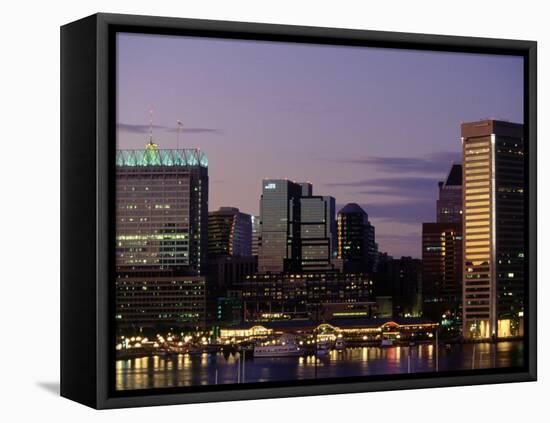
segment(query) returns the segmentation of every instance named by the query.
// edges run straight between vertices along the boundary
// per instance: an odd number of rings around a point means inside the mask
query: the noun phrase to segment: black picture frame
[[[537,46],[535,41],[526,41],[295,26],[142,16],[99,13],[61,27],[61,395],[97,409],[344,393],[531,381],[537,378],[536,274],[537,246],[536,154],[537,108]],[[119,31],[158,34],[174,34],[255,40],[380,47],[459,52],[497,53],[524,56],[524,106],[526,134],[526,196],[526,273],[528,282],[526,299],[525,368],[495,369],[460,372],[415,374],[334,380],[242,385],[201,389],[187,389],[169,388],[156,390],[115,392],[111,383],[114,371],[114,351],[109,341],[113,332],[113,292],[109,282],[113,270],[114,196],[113,192],[115,139],[114,36]]]

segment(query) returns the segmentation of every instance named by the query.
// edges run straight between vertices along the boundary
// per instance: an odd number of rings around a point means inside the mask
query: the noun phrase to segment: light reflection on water
[[[435,349],[433,344],[409,347],[405,346],[385,348],[375,347],[348,348],[342,352],[332,351],[325,357],[317,358],[312,355],[301,357],[259,358],[245,360],[245,382],[255,382],[297,380],[316,378],[343,377],[402,373],[435,371]],[[198,356],[180,355],[169,358],[162,358],[158,356],[120,360],[116,361],[116,390],[190,386],[216,384],[235,384],[242,376],[242,362],[238,353],[228,355],[206,353]],[[477,369],[519,366],[523,366],[523,343],[520,341],[508,342],[456,345],[447,348],[439,346],[439,371]]]

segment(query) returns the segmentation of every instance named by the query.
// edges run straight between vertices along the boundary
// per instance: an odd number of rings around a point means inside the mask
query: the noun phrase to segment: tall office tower
[[[252,221],[250,215],[240,212],[238,208],[228,207],[222,207],[216,211],[209,212],[208,217],[208,257],[227,256],[252,256]]]
[[[463,174],[464,228],[463,305],[463,337],[468,338],[498,338],[523,335],[524,279],[524,245],[525,241],[524,226],[524,140],[523,125],[495,120],[486,120],[462,124],[461,131],[464,170]]]
[[[447,223],[422,223],[422,278],[423,312],[424,316],[436,321],[456,322],[458,315],[462,298],[461,284],[462,278],[462,223]]]
[[[311,195],[300,198],[300,265],[298,270],[304,271],[313,270],[325,270],[335,269],[336,233],[335,208],[335,198],[328,196],[313,196]]]
[[[259,254],[259,246],[261,233],[260,230],[260,220],[259,216],[251,216],[252,236],[252,255],[254,256],[258,256]]]
[[[377,245],[375,241],[375,230],[373,225],[369,222],[367,213],[356,203],[350,203],[338,212],[337,222],[338,240],[338,258],[343,260],[344,270],[351,272],[373,272],[377,257]]]
[[[151,139],[144,150],[117,150],[116,155],[116,237],[115,262],[117,270],[117,309],[122,305],[125,310],[120,320],[135,327],[145,323],[139,320],[139,314],[155,314],[146,310],[163,299],[172,304],[174,295],[181,296],[176,303],[186,303],[185,292],[197,292],[197,298],[202,296],[205,282],[202,276],[206,262],[208,213],[208,186],[207,157],[198,149],[170,150],[158,149]],[[203,318],[204,312],[184,310],[183,305],[181,310],[157,310],[158,323],[166,322],[188,324],[191,317],[197,322]],[[164,286],[171,283],[186,286],[186,290],[172,291]],[[204,303],[195,303],[195,309],[204,309]],[[132,296],[140,296],[140,301],[132,301]],[[135,321],[127,320],[126,316],[134,316]],[[137,307],[134,314],[131,307]]]
[[[462,223],[462,164],[453,164],[445,180],[439,182],[439,197],[436,203],[437,215],[437,222],[444,223]]]
[[[207,252],[208,200],[208,184],[207,157],[199,150],[194,149],[178,150],[162,150],[157,148],[156,144],[148,143],[145,150],[117,150],[116,158],[116,264],[120,266],[186,266],[190,273],[201,274],[201,268],[205,262]]]
[[[300,199],[302,191],[302,185],[284,179],[263,179],[262,184],[262,194],[260,202],[260,228],[261,234],[258,261],[258,272],[263,273],[273,273],[282,272],[286,269],[293,266],[299,259],[299,226],[296,222],[300,215]]]

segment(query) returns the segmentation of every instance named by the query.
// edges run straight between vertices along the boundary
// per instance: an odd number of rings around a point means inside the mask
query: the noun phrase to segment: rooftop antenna
[[[151,107],[149,112],[150,114],[150,120],[149,137],[149,144],[153,145],[153,108]]]
[[[180,133],[182,129],[183,125],[182,121],[181,120],[177,120],[177,126],[176,130],[177,134],[177,148],[179,151],[180,147],[180,141],[179,143],[180,137]]]
[[[153,141],[153,109],[151,106],[150,113],[150,117],[149,136],[149,141],[146,145],[146,149],[152,151],[157,150],[157,146]]]

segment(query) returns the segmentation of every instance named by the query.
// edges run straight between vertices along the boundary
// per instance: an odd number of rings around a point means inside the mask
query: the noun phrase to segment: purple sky
[[[421,257],[421,222],[434,220],[438,180],[444,178],[453,160],[460,161],[460,123],[491,117],[523,123],[523,61],[519,57],[317,45],[128,34],[118,34],[117,49],[117,148],[144,148],[149,128],[149,109],[154,109],[154,138],[160,148],[175,148],[178,143],[175,130],[177,120],[183,121],[184,129],[180,136],[180,147],[200,147],[209,158],[210,210],[225,206],[235,206],[248,213],[258,214],[262,177],[285,178],[313,182],[314,194],[334,196],[339,207],[350,201],[361,204],[375,225],[380,249],[394,256],[409,255]]]

